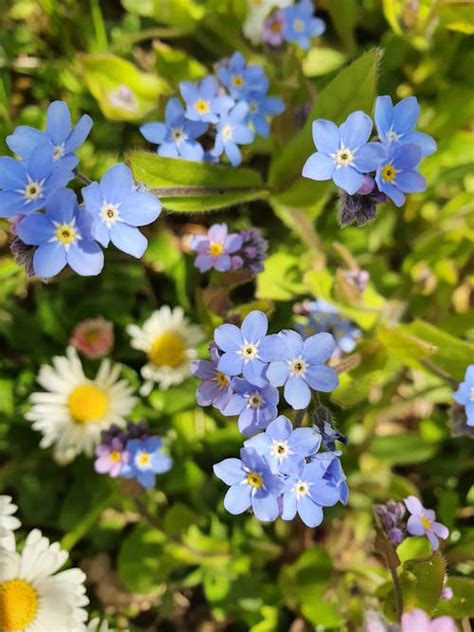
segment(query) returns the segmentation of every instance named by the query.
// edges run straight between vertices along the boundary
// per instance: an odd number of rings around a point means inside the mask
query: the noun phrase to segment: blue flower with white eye
[[[415,144],[420,147],[422,157],[430,155],[436,151],[436,143],[432,137],[425,133],[415,131],[415,127],[420,113],[420,107],[416,97],[406,97],[394,106],[390,96],[381,96],[376,98],[375,113],[375,122],[380,141],[385,145],[391,145],[392,143]]]
[[[279,395],[277,389],[268,384],[264,386],[260,387],[251,384],[245,379],[237,378],[232,381],[232,386],[234,393],[226,405],[221,411],[224,415],[228,416],[239,415],[238,422],[239,430],[244,434],[249,436],[267,427],[270,422],[277,416],[277,406],[279,399]]]
[[[221,114],[218,124],[214,148],[210,152],[219,158],[224,152],[234,167],[239,165],[243,159],[238,145],[249,144],[254,140],[255,134],[247,125],[247,117],[249,110],[247,103],[245,101],[241,101],[229,111]]]
[[[51,146],[41,144],[33,150],[27,161],[18,161],[10,157],[0,157],[0,207],[0,218],[12,216],[18,214],[28,214],[44,207],[45,201],[49,194],[56,189],[65,186],[74,176],[71,170],[63,168],[53,162]]]
[[[311,399],[311,389],[326,392],[334,390],[338,384],[338,377],[336,371],[325,364],[334,351],[336,344],[333,336],[328,333],[320,333],[303,340],[296,331],[286,330],[277,336],[285,343],[284,353],[275,345],[267,351],[266,357],[271,360],[267,370],[266,377],[271,384],[276,387],[284,385],[284,399],[296,410],[307,408]]]
[[[411,193],[422,192],[426,190],[426,182],[423,176],[415,169],[421,158],[421,151],[419,145],[409,144],[391,144],[388,148],[386,157],[379,166],[376,173],[376,182],[379,190],[389,197],[393,201],[397,207],[403,206],[405,199],[405,193]]]
[[[322,469],[324,480],[337,488],[339,496],[339,502],[346,504],[349,494],[349,490],[344,472],[339,458],[342,452],[333,450],[331,451],[321,452],[310,456],[310,461],[317,461]]]
[[[85,207],[93,217],[93,234],[96,240],[106,248],[111,241],[120,250],[133,256],[139,258],[144,254],[148,241],[140,232],[137,227],[146,225],[155,221],[161,212],[161,202],[151,193],[137,189],[134,183],[130,169],[123,163],[119,163],[106,172],[100,183],[94,182],[82,189],[82,193]]]
[[[458,390],[453,394],[453,398],[456,402],[465,407],[467,419],[467,426],[474,426],[474,364],[471,364],[466,370],[464,381],[460,384]]]
[[[180,82],[180,93],[186,105],[185,116],[189,121],[197,121],[207,123],[217,123],[219,119],[219,114],[231,108],[235,101],[230,97],[226,95],[218,95],[218,84],[214,77],[208,76],[203,79],[198,85],[186,81]]]
[[[29,160],[34,149],[41,145],[45,145],[51,150],[53,162],[65,169],[72,169],[77,166],[79,160],[75,154],[76,150],[84,143],[93,125],[91,117],[86,114],[81,117],[74,128],[71,123],[71,115],[67,104],[61,101],[53,101],[47,109],[47,123],[45,133],[29,126],[18,126],[11,135],[6,138],[6,142],[10,149],[23,160]]]
[[[180,102],[177,98],[173,98],[168,101],[165,112],[165,122],[153,122],[144,124],[140,127],[140,131],[147,141],[158,145],[157,154],[164,157],[181,158],[192,161],[203,161],[204,151],[200,143],[195,140],[197,138],[205,134],[208,128],[208,124],[198,121],[190,121],[185,118],[184,113],[184,109]]]
[[[278,497],[283,489],[283,482],[272,473],[266,461],[252,449],[241,449],[240,454],[241,459],[233,458],[226,459],[213,466],[214,474],[225,483],[230,486],[224,498],[224,506],[229,513],[236,515],[243,513],[251,507],[256,517],[263,521],[274,521],[279,515]]]
[[[275,354],[279,355],[285,352],[285,345],[283,339],[277,335],[266,335],[268,327],[268,319],[262,311],[254,310],[247,315],[240,328],[232,324],[223,324],[216,328],[214,336],[215,342],[223,352],[218,364],[218,370],[227,375],[236,376],[242,374],[248,382],[257,386],[265,386],[267,382],[265,375],[268,360],[273,359]]]
[[[246,97],[246,102],[248,106],[248,120],[253,126],[257,134],[263,137],[268,137],[270,131],[270,127],[267,119],[270,116],[281,114],[285,108],[284,102],[280,99],[275,97],[268,97],[264,94],[252,92]]]
[[[37,247],[33,257],[33,268],[36,275],[42,278],[50,278],[59,273],[67,264],[78,274],[82,276],[94,276],[99,274],[103,268],[104,260],[103,252],[93,238],[91,233],[92,219],[88,212],[78,207],[76,196],[72,190],[63,188],[53,191],[46,200],[44,213],[35,212],[25,217],[17,225],[16,229],[18,237],[26,244]]]
[[[135,478],[144,488],[152,488],[155,484],[156,478],[156,474],[164,473],[170,470],[172,466],[172,459],[163,452],[163,447],[162,440],[158,437],[152,436],[144,439],[130,439],[127,443],[125,449],[129,456],[127,462],[122,469],[120,475],[126,478]]]
[[[285,41],[297,43],[304,51],[310,47],[310,38],[321,35],[325,30],[326,26],[324,21],[318,18],[313,17],[314,6],[310,0],[302,0],[292,6],[286,7],[281,10],[283,26],[282,36]]]
[[[298,428],[294,429],[291,423],[285,416],[281,415],[269,424],[265,432],[258,434],[244,442],[245,448],[252,448],[268,462],[273,473],[278,474],[299,474],[305,465],[305,458],[317,452],[321,442],[321,437],[310,428]]]
[[[340,495],[336,486],[324,478],[324,468],[320,462],[313,461],[304,465],[302,471],[291,474],[285,482],[282,503],[282,511],[281,516],[283,520],[292,520],[297,513],[305,524],[310,527],[315,527],[321,524],[324,516],[322,507],[333,506],[339,501]]]
[[[348,116],[345,122],[338,127],[335,123],[323,119],[319,119],[313,122],[312,130],[314,143],[318,151],[308,158],[303,168],[302,176],[319,181],[333,179],[334,183],[351,195],[356,194],[363,182],[363,174],[375,171],[387,155],[381,143],[368,142],[373,127],[372,120],[363,111],[356,111]]]
[[[259,93],[265,93],[268,88],[268,80],[261,66],[253,64],[247,64],[243,55],[239,52],[235,52],[227,62],[220,65],[217,74],[219,81],[228,89],[231,96],[237,100],[246,99],[250,92]]]

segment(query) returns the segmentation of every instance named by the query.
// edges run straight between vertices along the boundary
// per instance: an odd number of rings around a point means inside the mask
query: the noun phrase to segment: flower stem
[[[399,622],[401,621],[401,617],[403,613],[403,597],[399,577],[396,569],[389,566],[389,569],[394,587],[395,598],[396,606],[396,613],[397,621]]]
[[[302,410],[298,410],[295,415],[294,420],[294,427],[299,427],[301,424],[305,415],[306,411],[306,409]]]
[[[73,171],[75,176],[77,180],[79,180],[82,184],[87,185],[91,184],[92,181],[86,176],[82,173],[76,168]]]

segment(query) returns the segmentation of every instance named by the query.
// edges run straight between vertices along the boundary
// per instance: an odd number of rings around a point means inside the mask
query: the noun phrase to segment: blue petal
[[[78,274],[82,276],[97,276],[102,271],[104,263],[104,256],[102,251],[97,243],[89,241],[80,241],[76,244],[71,245],[67,254],[67,261],[71,268]]]
[[[55,221],[59,223],[68,223],[72,221],[77,205],[77,199],[75,194],[71,189],[61,188],[50,193],[45,202],[46,214],[51,221]]]
[[[230,513],[234,515],[240,514],[247,510],[251,505],[250,487],[247,485],[235,485],[229,488],[224,498],[224,508]]]
[[[335,370],[325,365],[315,365],[308,368],[305,374],[305,378],[309,385],[315,390],[326,392],[331,392],[337,387],[339,382],[337,374]]]
[[[286,441],[290,436],[292,432],[293,427],[290,421],[285,416],[281,415],[278,418],[271,422],[266,431],[266,433],[272,440],[277,441]]]
[[[168,125],[171,126],[179,119],[183,118],[184,114],[184,109],[180,102],[178,98],[174,97],[169,100],[166,106],[165,113],[165,118]]]
[[[393,112],[393,130],[399,134],[404,134],[410,132],[415,126],[420,113],[420,107],[415,96],[410,97],[407,97],[395,105]]]
[[[81,193],[84,201],[84,205],[87,210],[91,215],[95,216],[99,215],[101,206],[102,206],[104,200],[103,198],[102,191],[98,182],[92,182],[91,184],[81,189]]]
[[[42,278],[49,278],[54,276],[60,272],[65,266],[67,262],[65,250],[59,243],[55,242],[56,243],[46,243],[39,246],[34,255],[33,260],[33,267],[36,275]]]
[[[234,167],[238,166],[242,162],[242,157],[241,152],[239,148],[235,143],[231,142],[225,142],[224,145],[224,150],[231,163]]]
[[[225,416],[239,415],[246,406],[246,402],[245,398],[238,394],[233,394],[224,408],[222,412]]]
[[[283,385],[287,379],[289,374],[289,367],[287,362],[281,361],[272,362],[268,367],[266,376],[268,380],[273,386],[277,387]]]
[[[341,167],[336,170],[333,175],[333,179],[335,183],[349,194],[352,195],[356,193],[360,187],[362,182],[363,177],[362,174],[357,171],[352,167],[348,166],[349,167]]]
[[[331,179],[336,168],[336,165],[333,158],[324,153],[316,152],[308,158],[303,167],[302,174],[304,177],[319,181]]]
[[[292,330],[283,330],[282,334],[286,348],[285,359],[290,360],[300,356],[303,350],[303,341],[299,333]]]
[[[44,214],[37,213],[33,213],[25,218],[17,225],[17,233],[20,238],[25,244],[37,246],[50,240],[54,233],[54,226]]]
[[[45,194],[46,196],[50,193],[55,189],[66,186],[73,178],[73,174],[69,169],[65,169],[62,165],[63,161],[60,161],[59,165],[54,167],[50,175],[47,179],[45,183]]]
[[[376,170],[382,161],[386,160],[386,152],[384,146],[379,143],[372,142],[364,145],[357,150],[354,157],[354,165],[359,172],[368,173]]]
[[[163,142],[160,146],[157,151],[158,155],[162,157],[173,158],[179,158],[180,156],[178,150],[177,143],[169,141],[171,142]]]
[[[380,140],[385,142],[387,133],[391,128],[393,120],[393,108],[391,96],[377,96],[375,108],[375,121],[378,134]]]
[[[154,144],[159,144],[163,143],[167,134],[168,129],[165,123],[159,122],[154,122],[150,123],[146,123],[139,128],[141,133],[145,139]]]
[[[102,178],[100,183],[103,195],[107,202],[114,204],[119,203],[128,195],[133,188],[134,185],[131,171],[124,163],[118,163],[107,171]]]
[[[241,356],[234,351],[224,353],[219,360],[218,366],[218,370],[224,373],[224,374],[232,376],[241,374],[243,361]]]
[[[186,81],[182,81],[179,85],[180,92],[185,102],[188,103],[193,102],[198,99],[198,93],[196,88],[192,82]]]
[[[309,337],[304,342],[303,350],[304,358],[313,364],[323,364],[333,353],[336,347],[336,342],[331,333],[323,332]]]
[[[259,357],[265,362],[269,362],[281,360],[285,356],[286,350],[285,340],[277,334],[274,334],[263,337],[259,346]]]
[[[414,131],[407,134],[403,137],[403,143],[414,144],[418,145],[421,149],[422,157],[428,156],[432,154],[436,151],[437,147],[436,141],[432,137],[427,134],[418,131]]]
[[[214,465],[213,468],[214,474],[225,483],[230,486],[239,484],[245,477],[245,472],[242,466],[240,459],[234,458],[228,458]]]
[[[311,393],[310,389],[306,383],[301,377],[291,375],[285,385],[284,393],[285,400],[296,410],[301,410],[305,408],[309,405],[311,398]]]
[[[167,455],[160,452],[155,452],[152,457],[151,464],[151,468],[154,473],[159,474],[165,473],[171,469],[173,462],[171,458]]]
[[[295,517],[297,510],[297,504],[296,495],[290,491],[289,491],[283,495],[282,502],[283,507],[281,517],[284,520],[291,520]]]
[[[53,149],[51,145],[47,144],[39,144],[32,152],[28,160],[28,172],[34,181],[41,181],[47,178],[51,173],[53,166],[53,160],[52,155]]]
[[[31,209],[26,205],[24,197],[19,193],[8,191],[0,191],[0,218],[5,218],[10,217],[18,213],[27,214]]]
[[[26,186],[27,180],[25,168],[22,163],[10,157],[0,156],[0,188],[13,191],[18,189],[22,189]]]
[[[59,145],[66,140],[71,130],[71,116],[68,106],[63,101],[55,101],[50,104],[47,113],[47,131],[51,138],[54,145]]]
[[[377,181],[378,187],[385,194],[394,202],[397,207],[402,207],[405,201],[405,195],[392,184],[381,180]]]
[[[105,248],[107,248],[110,242],[110,230],[105,223],[100,220],[95,220],[92,227],[92,233],[94,238]]]
[[[296,428],[291,434],[288,443],[289,447],[295,452],[305,457],[307,457],[316,452],[319,448],[321,441],[321,435],[314,432],[312,428]]]
[[[247,381],[257,386],[264,386],[267,382],[265,378],[265,373],[266,365],[258,359],[254,359],[243,363],[242,373]]]
[[[340,143],[340,139],[339,130],[336,124],[331,121],[323,119],[314,120],[312,127],[312,134],[314,143],[318,151],[327,154],[331,154],[338,151]]]
[[[321,35],[326,29],[326,25],[324,21],[322,19],[318,18],[312,18],[310,24],[310,35],[314,37]]]
[[[135,473],[136,478],[140,484],[144,487],[148,489],[152,488],[155,484],[156,478],[154,473],[150,471],[141,471],[137,470]]]
[[[41,143],[45,143],[49,144],[50,141],[45,133],[29,126],[18,126],[14,131],[12,135],[7,136],[6,141],[7,145],[12,151],[23,159],[27,160],[30,156],[34,148]]]
[[[253,409],[247,408],[242,411],[238,419],[238,427],[241,433],[247,436],[253,435],[260,430],[257,421],[257,414]]]
[[[221,325],[215,330],[214,337],[216,343],[221,350],[229,352],[230,351],[237,351],[242,346],[243,342],[241,332],[239,328],[232,324],[226,324]]]
[[[266,334],[268,327],[268,320],[265,314],[258,310],[252,310],[245,318],[241,327],[241,332],[245,341],[253,343],[256,342]]]
[[[129,226],[121,222],[113,224],[110,231],[110,238],[113,244],[120,250],[137,258],[141,258],[146,250],[148,242],[147,240],[140,232],[137,228]]]
[[[338,487],[321,478],[317,483],[317,485],[310,486],[310,495],[315,502],[322,506],[334,506],[340,499],[340,493]],[[309,467],[310,463],[305,469]]]
[[[427,186],[425,178],[417,172],[413,171],[403,171],[396,175],[396,185],[402,192],[407,193],[413,193],[422,192],[426,190]]]
[[[235,142],[241,145],[244,144],[248,144],[253,142],[255,138],[255,132],[249,128],[243,125],[238,125],[234,130],[233,138]]]
[[[421,150],[418,145],[410,144],[397,144],[391,156],[391,161],[394,167],[398,170],[411,170],[416,167],[421,159]]]
[[[190,161],[200,162],[203,159],[204,153],[203,147],[198,142],[194,141],[188,141],[181,144],[180,148],[180,152],[183,158]]]
[[[143,191],[134,191],[128,195],[123,201],[119,210],[120,215],[126,223],[132,226],[142,226],[147,225],[155,221],[161,213],[161,202],[151,193]]]
[[[279,513],[277,497],[270,494],[260,495],[257,492],[252,499],[252,506],[255,516],[262,521],[272,521],[276,519]]]
[[[90,132],[93,126],[93,122],[92,118],[88,114],[84,114],[80,119],[69,136],[66,142],[65,148],[67,152],[71,152],[76,150],[79,146],[83,144]]]
[[[342,145],[347,148],[354,149],[367,142],[371,133],[373,124],[371,119],[368,115],[361,111],[355,111],[348,116],[345,122],[341,124],[339,131]]]
[[[214,97],[217,91],[217,83],[216,79],[212,76],[207,76],[200,82],[199,87],[199,93],[204,99],[210,100]]]
[[[304,496],[299,500],[298,505],[298,513],[303,522],[309,527],[313,528],[321,524],[324,516],[323,511],[320,506],[314,503],[308,496]]]
[[[260,433],[250,439],[244,441],[244,446],[247,448],[251,448],[257,451],[261,456],[265,456],[270,451],[272,443],[270,439],[266,433]]]

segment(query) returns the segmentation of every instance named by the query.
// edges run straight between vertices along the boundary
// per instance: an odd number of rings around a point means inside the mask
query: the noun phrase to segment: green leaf
[[[474,617],[474,580],[462,577],[450,577],[446,585],[451,588],[453,592],[453,597],[449,600],[441,599],[438,604],[435,611],[436,616],[446,615],[451,616],[457,619],[464,617]]]
[[[309,50],[302,63],[303,72],[305,76],[312,77],[321,76],[327,74],[336,70],[344,64],[346,57],[343,53],[331,48],[317,47],[319,48],[314,47]]]
[[[144,524],[139,524],[123,542],[118,555],[118,574],[121,581],[130,591],[143,594],[149,594],[158,587],[160,571],[160,559],[163,546],[167,539],[165,534]]]
[[[398,435],[391,435],[376,437],[371,442],[369,451],[374,456],[391,464],[402,465],[422,462],[432,458],[437,449],[436,445],[431,445],[417,435],[413,434],[405,433]]]
[[[151,188],[158,189],[160,199],[166,208],[173,211],[188,212],[199,212],[217,209],[232,205],[265,197],[266,193],[259,173],[253,169],[238,168],[160,157],[152,153],[139,151],[129,154],[129,160],[135,179]]]
[[[417,368],[421,367],[420,360],[430,357],[435,353],[436,349],[434,345],[410,332],[406,326],[399,326],[391,329],[383,327],[379,328],[377,335],[379,339],[386,347],[389,352],[395,356],[405,364],[412,367]]]
[[[442,25],[447,29],[457,31],[468,34],[474,34],[474,13],[471,0],[466,0],[463,2],[458,0],[455,5],[455,7],[453,2],[451,5],[447,2],[441,2],[438,12],[438,16]]]
[[[411,560],[415,560],[421,558],[425,558],[430,556],[432,551],[431,545],[427,537],[423,537],[408,537],[398,546],[396,550],[401,562],[405,562]]]
[[[356,0],[331,0],[328,4],[327,8],[331,16],[332,22],[344,47],[349,51],[353,51],[356,45],[354,35],[354,31],[357,15],[357,4]]]
[[[183,80],[194,81],[203,77],[207,74],[207,69],[195,59],[182,50],[167,45],[160,41],[154,41],[153,46],[156,56],[156,67],[159,75],[171,83],[176,84]]]
[[[414,594],[411,599],[406,600],[405,607],[420,608],[430,613],[434,610],[440,598],[443,586],[445,574],[445,563],[443,557],[437,552],[431,560],[423,562],[408,561],[404,564],[404,568],[415,577]]]
[[[370,392],[374,385],[378,383],[382,375],[382,371],[373,371],[364,375],[354,378],[349,375],[344,373],[339,376],[339,385],[335,391],[331,394],[331,400],[338,405],[342,407],[348,407],[353,406],[367,399]]]
[[[154,0],[153,5],[153,15],[158,22],[175,26],[188,30],[194,28],[198,22],[205,14],[205,8],[193,0]]]
[[[277,252],[269,257],[266,261],[264,271],[257,278],[257,297],[284,301],[291,299],[305,291],[305,285],[302,284],[300,266],[300,258],[292,254],[284,252]]]

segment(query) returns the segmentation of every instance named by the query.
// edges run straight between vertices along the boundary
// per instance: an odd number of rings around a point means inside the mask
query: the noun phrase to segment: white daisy
[[[163,306],[152,314],[149,319],[145,321],[141,329],[136,325],[128,325],[127,330],[132,338],[131,346],[136,349],[144,351],[148,356],[148,363],[142,368],[141,373],[143,377],[147,382],[142,390],[144,394],[150,392],[153,381],[159,383],[161,389],[167,389],[169,386],[183,382],[190,374],[189,366],[191,361],[197,356],[195,347],[203,338],[203,333],[199,326],[191,324],[185,316],[182,307],[171,308],[167,306]]]
[[[83,572],[76,567],[57,573],[68,559],[68,553],[61,550],[58,543],[51,544],[38,530],[33,530],[27,537],[22,553],[15,551],[0,550],[0,630],[6,632],[86,632],[85,622],[87,614],[83,607],[89,603],[85,592],[84,582],[86,578]]]
[[[273,8],[284,8],[292,4],[294,0],[248,0],[248,10],[247,17],[243,25],[243,32],[245,36],[255,44],[257,44],[262,41],[262,34],[265,20],[269,15]]]
[[[12,551],[15,550],[15,538],[13,532],[21,526],[19,519],[14,516],[18,508],[17,506],[13,504],[11,496],[4,495],[0,497],[0,546]]]
[[[53,366],[43,365],[40,370],[37,381],[47,392],[35,392],[30,397],[32,407],[26,415],[27,419],[34,422],[32,427],[44,434],[39,446],[46,448],[54,445],[54,458],[61,463],[67,463],[83,452],[90,456],[99,442],[101,431],[106,429],[112,424],[123,425],[136,402],[131,385],[125,380],[119,380],[121,365],[117,364],[112,365],[108,358],[102,361],[96,376],[93,380],[86,377],[76,351],[73,347],[68,347],[66,356],[55,356],[52,362]]]

